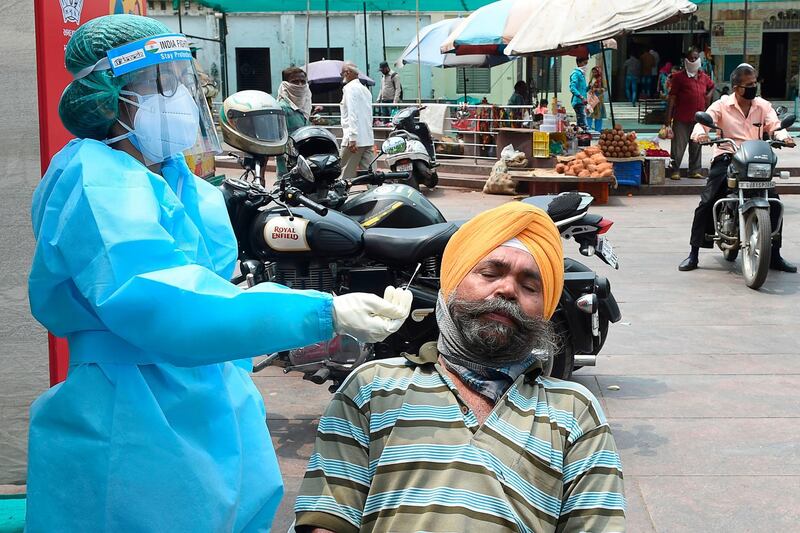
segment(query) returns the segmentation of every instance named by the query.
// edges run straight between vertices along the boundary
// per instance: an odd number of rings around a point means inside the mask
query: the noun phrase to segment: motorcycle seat
[[[558,195],[545,195],[535,196],[523,199],[523,202],[539,208],[545,211],[555,223],[566,219],[586,212],[588,207],[588,203],[584,201],[582,196],[576,193],[563,193]]]
[[[395,130],[390,133],[389,137],[394,136],[403,138],[407,140],[414,140],[421,141],[420,137],[414,133],[408,132],[404,130]]]
[[[390,264],[406,264],[419,262],[424,259],[442,254],[446,245],[450,238],[460,226],[460,223],[446,222],[417,228],[371,228],[366,230],[364,234],[365,253],[369,258]]]

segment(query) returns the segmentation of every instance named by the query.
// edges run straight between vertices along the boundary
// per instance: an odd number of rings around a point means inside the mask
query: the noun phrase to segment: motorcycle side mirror
[[[705,112],[697,112],[695,115],[695,119],[698,123],[711,129],[717,130],[719,129],[714,122],[713,118],[709,114]]]
[[[406,151],[406,140],[401,137],[391,137],[383,142],[381,149],[382,152],[388,155],[400,154]]]
[[[789,114],[784,117],[781,121],[780,125],[780,129],[784,129],[788,128],[794,124],[796,120],[796,115],[792,114]]]
[[[304,179],[310,182],[314,183],[314,176],[312,171],[306,159],[302,156],[298,155],[296,164],[295,169],[298,174]]]

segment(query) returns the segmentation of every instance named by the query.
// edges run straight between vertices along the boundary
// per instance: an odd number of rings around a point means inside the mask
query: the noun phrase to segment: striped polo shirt
[[[435,343],[425,344],[418,355],[370,362],[358,368],[340,387],[319,423],[315,447],[295,504],[296,527],[313,526],[340,532],[508,532],[617,532],[625,530],[622,467],[610,429],[599,403],[585,387],[575,383],[541,376],[541,367],[536,364],[511,385],[482,425],[458,394],[456,387],[439,363]]]

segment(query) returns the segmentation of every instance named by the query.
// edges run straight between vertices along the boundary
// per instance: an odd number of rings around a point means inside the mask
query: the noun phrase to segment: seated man
[[[558,230],[543,210],[521,203],[510,203],[480,214],[457,231],[445,249],[441,270],[441,290],[435,315],[441,332],[438,343],[425,344],[417,355],[371,362],[360,367],[342,384],[320,422],[315,447],[295,505],[297,531],[453,532],[457,531],[616,532],[625,530],[622,467],[609,426],[597,400],[582,385],[545,377],[541,371],[555,344],[553,327],[548,320],[558,305],[563,283],[562,246]]]

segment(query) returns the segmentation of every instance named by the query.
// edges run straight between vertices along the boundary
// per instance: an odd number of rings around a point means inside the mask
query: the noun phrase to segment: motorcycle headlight
[[[747,177],[750,178],[763,179],[767,179],[771,178],[772,169],[772,165],[767,163],[750,163],[748,166]]]

